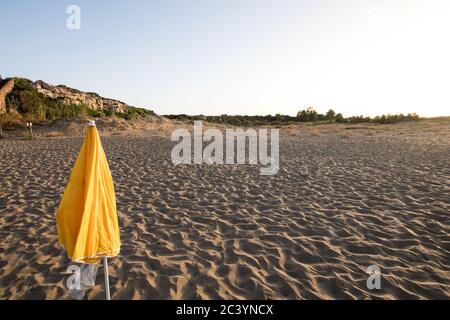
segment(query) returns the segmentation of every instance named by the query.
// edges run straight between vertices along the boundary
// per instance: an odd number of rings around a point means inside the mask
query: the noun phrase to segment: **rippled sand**
[[[449,299],[450,290],[450,121],[437,123],[406,124],[354,129],[341,126],[293,126],[281,132],[281,167],[279,173],[273,177],[260,176],[258,166],[172,165],[169,155],[174,144],[169,139],[170,132],[144,132],[140,134],[102,136],[103,141],[115,182],[123,247],[120,257],[110,259],[110,282],[112,299],[433,299]],[[64,271],[70,263],[63,249],[58,245],[54,215],[82,141],[82,137],[60,137],[56,134],[30,141],[8,138],[0,142],[0,299],[67,299]],[[366,288],[367,266],[377,264],[382,271],[381,289],[372,291]],[[103,274],[100,268],[96,286],[86,296],[90,299],[103,299]]]

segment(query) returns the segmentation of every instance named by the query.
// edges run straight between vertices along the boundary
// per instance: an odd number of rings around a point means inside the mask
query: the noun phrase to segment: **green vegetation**
[[[312,108],[307,108],[307,109],[299,111],[296,117],[287,115],[276,114],[275,116],[270,115],[264,116],[248,116],[236,115],[232,116],[228,115],[214,116],[208,116],[200,115],[190,116],[185,114],[175,115],[168,115],[164,117],[174,120],[185,121],[190,121],[201,120],[209,122],[243,126],[254,125],[284,125],[302,122],[308,122],[316,124],[321,123],[346,123],[350,124],[363,123],[372,123],[383,124],[394,123],[404,121],[415,121],[419,120],[419,116],[415,113],[406,115],[400,114],[391,114],[378,116],[373,118],[361,116],[355,116],[344,118],[341,113],[337,113],[331,109],[325,114],[318,113]]]
[[[41,94],[35,90],[30,80],[20,78],[16,78],[14,87],[10,94],[7,95],[6,100],[7,109],[17,110],[18,114],[11,114],[5,116],[4,123],[13,125],[13,122],[17,122],[19,116],[23,120],[37,123],[45,121],[52,121],[58,119],[67,119],[79,117],[93,117],[97,118],[114,116],[130,120],[139,116],[143,117],[149,115],[155,115],[155,112],[141,108],[135,108],[131,107],[124,113],[118,113],[107,110],[94,110],[83,104],[67,104],[60,99],[52,99]]]
[[[369,117],[359,116],[354,116],[346,118],[345,119],[341,113],[336,114],[334,110],[330,109],[325,115],[317,113],[313,108],[308,108],[297,113],[297,117],[298,121],[303,122],[316,122],[320,121],[325,122],[348,123],[352,124],[359,123],[376,123],[381,124],[394,123],[404,121],[414,121],[419,120],[419,116],[414,113],[405,115],[401,114],[392,114],[377,116],[373,118]]]
[[[226,124],[244,126],[253,125],[284,124],[294,123],[298,121],[295,117],[280,115],[255,116],[239,115],[232,115],[210,116],[199,115],[193,116],[183,114],[179,115],[168,115],[164,117],[174,120],[185,121],[190,121],[201,120],[210,122]]]
[[[154,116],[156,115],[153,111],[142,108],[130,108],[124,113],[116,113],[115,115],[118,117],[125,118],[123,119],[130,120],[137,117]]]
[[[153,111],[142,108],[138,108],[132,107],[127,110],[127,111],[122,113],[114,112],[113,112],[109,110],[98,110],[88,109],[86,114],[90,117],[97,118],[109,117],[113,116],[127,120],[131,120],[138,117],[153,116],[157,115],[153,112]]]
[[[53,120],[61,118],[71,118],[81,116],[87,116],[89,108],[84,105],[68,105],[57,99],[51,99],[37,92],[33,87],[30,80],[19,78],[15,78],[15,85],[11,93],[7,95],[6,100],[7,108],[15,110],[27,121],[38,122],[49,120]]]

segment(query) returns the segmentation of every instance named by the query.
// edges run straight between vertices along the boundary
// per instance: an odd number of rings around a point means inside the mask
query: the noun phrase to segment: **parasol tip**
[[[95,127],[96,125],[95,126],[95,121],[92,121],[92,120],[88,122],[88,126],[91,127]]]

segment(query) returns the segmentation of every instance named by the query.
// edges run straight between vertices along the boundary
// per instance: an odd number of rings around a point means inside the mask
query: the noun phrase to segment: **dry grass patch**
[[[342,138],[350,138],[354,135],[349,131],[341,131],[337,134]]]
[[[63,137],[65,136],[64,133],[63,133],[59,131],[52,131],[48,132],[45,136],[48,138],[52,138]]]

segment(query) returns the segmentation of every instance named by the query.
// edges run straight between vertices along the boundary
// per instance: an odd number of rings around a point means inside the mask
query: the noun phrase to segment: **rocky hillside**
[[[104,98],[95,93],[88,92],[84,92],[62,85],[54,86],[46,83],[43,81],[39,80],[30,84],[37,92],[48,98],[62,101],[66,104],[85,105],[93,110],[106,110],[111,112],[124,113],[129,110],[130,106],[120,101],[112,99]]]
[[[14,80],[12,79],[7,79],[3,80],[0,76],[0,114],[2,114],[6,112],[6,106],[5,99],[7,95],[11,92],[14,86]]]
[[[115,116],[128,120],[137,117],[155,116],[154,112],[143,108],[138,108],[117,100],[102,97],[95,93],[89,92],[84,92],[62,85],[53,86],[40,80],[35,82],[24,78],[12,78],[10,79],[0,80],[0,114],[7,112],[2,117],[4,122],[18,122],[25,121],[40,122],[59,119],[68,119],[78,117],[104,117]]]

